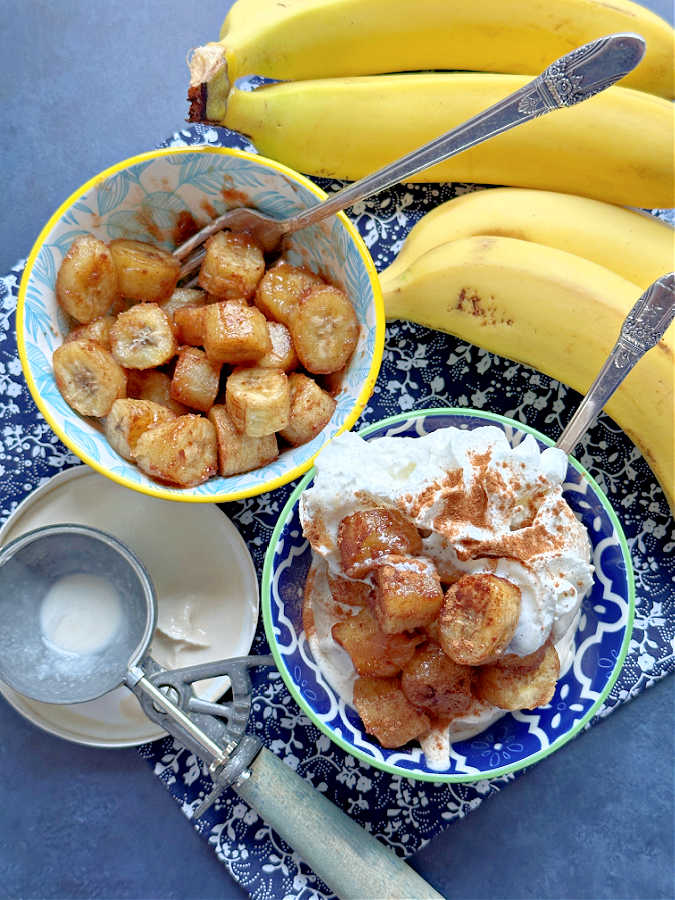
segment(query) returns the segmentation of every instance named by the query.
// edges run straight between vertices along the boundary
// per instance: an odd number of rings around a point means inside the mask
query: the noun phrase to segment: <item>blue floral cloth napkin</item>
[[[261,737],[265,745],[368,830],[405,856],[413,854],[455,819],[465,815],[519,774],[474,784],[434,785],[391,776],[357,761],[333,744],[301,713],[275,670],[253,670],[254,694],[249,729]],[[625,530],[635,567],[637,607],[632,641],[626,663],[595,722],[675,669],[675,526],[660,488],[637,449],[610,419],[602,415],[575,455],[607,492]],[[372,397],[357,427],[402,411],[438,406],[463,406],[490,410],[526,423],[556,438],[580,399],[573,391],[528,367],[505,360],[451,337],[404,321],[388,325],[382,369]],[[57,439],[36,409],[21,374],[13,327],[22,263],[0,279],[0,514],[4,520],[31,491],[62,469],[79,462]],[[232,874],[255,900],[327,900],[334,897],[300,858],[232,792],[227,791],[196,826]],[[471,184],[401,186],[350,210],[379,270],[391,263],[411,227],[427,210],[471,188]],[[208,775],[196,757],[168,738],[142,747],[140,753],[189,817],[211,785]],[[278,516],[293,485],[274,492],[222,506],[246,540],[260,575],[265,551]],[[240,136],[205,126],[192,126],[169,139],[164,145],[222,144],[253,150]],[[509,744],[487,748],[492,766],[509,763]],[[252,652],[269,652],[261,626]],[[329,192],[340,187],[340,183],[320,181]]]

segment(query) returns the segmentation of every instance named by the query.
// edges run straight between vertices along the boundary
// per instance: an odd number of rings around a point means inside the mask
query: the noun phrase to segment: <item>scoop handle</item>
[[[443,898],[403,861],[355,822],[271,752],[263,748],[250,766],[248,777],[233,786],[240,797],[258,812],[262,819],[271,825],[286,842],[291,845],[322,880],[343,900],[430,900]]]

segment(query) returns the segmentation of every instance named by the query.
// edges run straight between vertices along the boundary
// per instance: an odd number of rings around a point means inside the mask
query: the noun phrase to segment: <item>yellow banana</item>
[[[490,235],[516,238],[563,250],[604,266],[645,289],[660,276],[675,269],[675,228],[653,217],[610,204],[575,195],[518,188],[496,188],[462,194],[430,211],[413,227],[389,272],[389,278],[438,245],[477,235]]]
[[[583,393],[588,389],[617,337],[625,315],[642,292],[639,287],[595,263],[560,250],[508,237],[476,236],[441,245],[411,261],[407,269],[387,270],[380,275],[387,317],[409,319],[452,334],[497,354],[525,363]],[[674,399],[673,386],[675,345],[672,325],[666,337],[639,362],[606,406],[606,410],[640,449],[659,481],[671,507],[675,511],[673,444]]]
[[[249,136],[260,152],[309,175],[359,179],[457,125],[523,86],[526,76],[463,73],[443,74],[431,73],[330,79],[270,85],[254,91],[231,91],[222,124]],[[614,86],[577,106],[560,110],[513,129],[417,175],[412,181],[466,181],[558,190],[625,205],[651,208],[673,206],[673,141],[675,120],[671,103],[653,95]]]
[[[465,70],[537,74],[549,64],[573,48],[612,32],[636,31],[646,39],[647,53],[638,67],[625,80],[626,85],[672,99],[673,95],[673,32],[668,23],[639,4],[623,0],[479,0],[313,0],[238,0],[232,7],[221,29],[220,40],[194,52],[191,85],[206,85],[210,94],[210,81],[217,77],[221,83],[212,85],[216,94],[242,76],[260,75],[283,80],[295,80],[422,70]],[[209,118],[221,118],[211,110]]]

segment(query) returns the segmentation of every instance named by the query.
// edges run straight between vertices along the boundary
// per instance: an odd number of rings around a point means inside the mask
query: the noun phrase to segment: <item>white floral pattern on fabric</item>
[[[359,762],[333,744],[301,714],[276,671],[253,670],[254,692],[250,729],[275,753],[374,834],[405,856],[413,854],[454,820],[464,816],[516,776],[469,784],[434,785],[391,776]],[[577,458],[602,485],[614,505],[628,539],[636,575],[637,606],[633,638],[624,669],[597,717],[603,717],[675,669],[675,599],[672,588],[675,571],[675,526],[660,488],[640,454],[613,421],[603,415],[584,441]],[[451,405],[481,408],[504,414],[555,437],[561,432],[579,397],[553,379],[445,335],[399,321],[388,327],[384,360],[377,386],[359,426],[409,409]],[[23,380],[17,358],[14,319],[22,263],[0,280],[0,509],[3,521],[32,490],[61,470],[79,461],[63,447],[39,414]],[[333,897],[304,862],[232,792],[226,792],[200,823],[198,828],[235,878],[257,900],[328,900]],[[393,259],[407,232],[426,210],[471,187],[466,185],[417,185],[394,188],[383,198],[366,201],[351,212],[380,270]],[[190,816],[211,782],[195,757],[168,738],[142,747],[140,752],[173,795],[185,815]],[[264,553],[281,510],[293,486],[224,506],[246,541],[260,573]],[[209,143],[252,149],[241,137],[215,128],[196,126],[181,132],[168,142],[175,146]],[[260,628],[254,646],[255,653],[268,651]],[[323,182],[320,186],[335,190],[340,184]]]

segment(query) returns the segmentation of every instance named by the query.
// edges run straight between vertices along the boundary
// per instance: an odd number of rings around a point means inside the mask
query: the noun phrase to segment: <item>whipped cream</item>
[[[567,464],[566,454],[552,447],[541,451],[535,439],[528,435],[513,449],[500,428],[489,426],[469,430],[447,427],[417,438],[385,437],[367,442],[352,432],[334,439],[317,458],[315,483],[300,498],[300,519],[318,563],[311,599],[313,625],[307,635],[312,652],[326,678],[347,703],[351,703],[355,674],[348,654],[332,640],[331,627],[351,610],[332,603],[325,573],[342,574],[336,535],[340,521],[347,515],[379,505],[396,507],[409,516],[423,535],[423,554],[433,560],[443,580],[453,580],[467,573],[492,573],[517,585],[521,593],[521,610],[515,633],[505,652],[525,656],[533,652],[551,636],[561,660],[561,675],[571,663],[580,605],[593,580],[590,543],[586,531],[561,495]],[[505,711],[479,703],[466,716],[452,721],[449,732],[433,732],[421,741],[429,765],[447,767],[450,740],[464,740],[496,721]]]

